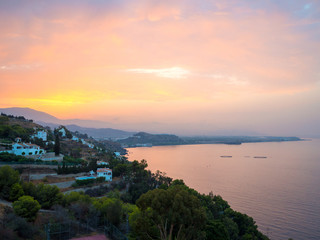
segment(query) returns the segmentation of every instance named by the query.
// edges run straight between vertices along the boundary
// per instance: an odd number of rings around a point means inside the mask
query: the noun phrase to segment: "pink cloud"
[[[33,2],[6,11],[2,10],[0,16],[0,93],[8,99],[15,99],[19,96],[38,99],[45,95],[55,96],[62,91],[66,94],[77,86],[77,90],[92,92],[100,97],[94,99],[101,104],[106,100],[153,102],[191,101],[190,107],[195,110],[197,105],[215,101],[230,108],[229,102],[236,98],[238,102],[249,104],[255,94],[260,93],[267,98],[276,94],[283,95],[302,93],[315,89],[319,78],[319,29],[313,28],[319,21],[314,12],[311,18],[296,16],[281,5],[262,1],[263,7],[247,5],[238,1],[227,1],[217,4],[207,1],[199,2],[189,1],[128,1],[123,5],[122,1],[91,2],[81,1],[45,3],[37,7]],[[316,12],[320,9],[316,2],[312,2],[312,11]],[[205,104],[207,110],[217,108],[218,104],[213,107]],[[179,81],[171,76],[178,73]],[[174,109],[163,105],[161,109]],[[131,69],[136,71],[127,72],[123,69]],[[179,71],[173,68],[179,65]]]

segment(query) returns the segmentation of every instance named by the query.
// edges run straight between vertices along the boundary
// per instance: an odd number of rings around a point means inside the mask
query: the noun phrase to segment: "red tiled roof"
[[[39,146],[35,144],[25,143],[23,144],[27,146],[32,146],[39,147]]]
[[[15,143],[12,145],[18,145],[22,147],[25,146],[23,144],[19,143]]]
[[[108,168],[99,168],[98,167],[97,172],[112,172],[112,170]]]

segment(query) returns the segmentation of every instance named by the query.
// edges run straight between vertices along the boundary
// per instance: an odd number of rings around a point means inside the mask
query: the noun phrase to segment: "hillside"
[[[15,107],[11,108],[0,108],[0,113],[4,113],[8,115],[19,116],[23,116],[28,119],[32,119],[36,122],[39,121],[51,123],[58,122],[59,120],[59,119],[51,115],[44,112],[39,111],[29,108],[24,108]]]
[[[70,130],[74,132],[78,131],[78,132],[86,134],[96,139],[107,139],[126,138],[131,136],[136,133],[132,132],[129,132],[121,130],[109,128],[88,128],[82,127],[75,125],[67,125],[66,127]]]
[[[39,129],[43,129],[44,128],[40,125],[35,123],[31,120],[29,120],[22,116],[16,117],[9,115],[2,114],[0,117],[0,139],[2,139],[2,141],[12,141],[17,137],[23,138],[21,139],[25,141],[30,141],[30,135],[34,133],[35,128]]]
[[[186,143],[182,140],[182,139],[175,135],[165,134],[151,134],[143,132],[139,132],[133,136],[125,139],[119,140],[118,141],[119,143],[132,147],[144,145],[150,145],[148,146],[155,145],[153,146],[170,145],[178,145]]]
[[[25,118],[32,119],[37,123],[43,126],[48,126],[53,129],[59,127],[57,126],[63,125],[73,132],[78,131],[79,133],[86,134],[94,138],[99,139],[109,139],[126,138],[131,136],[135,133],[116,129],[103,127],[108,125],[108,123],[100,121],[93,120],[71,119],[62,120],[44,112],[39,111],[29,108],[20,108],[16,107],[14,108],[0,108],[0,112],[11,115],[16,116],[24,116]],[[97,126],[101,126],[98,129]]]

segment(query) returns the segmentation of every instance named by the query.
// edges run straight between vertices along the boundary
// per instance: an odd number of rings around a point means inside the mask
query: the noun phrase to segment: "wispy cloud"
[[[31,70],[36,69],[40,67],[40,64],[26,64],[18,65],[12,64],[14,65],[0,65],[0,71],[14,71],[19,70],[17,71],[22,70]]]
[[[153,74],[158,77],[169,78],[179,79],[180,78],[186,78],[190,73],[191,72],[186,69],[178,67],[173,67],[169,68],[155,69],[142,68],[132,69],[128,69],[125,71],[131,72],[143,74]]]

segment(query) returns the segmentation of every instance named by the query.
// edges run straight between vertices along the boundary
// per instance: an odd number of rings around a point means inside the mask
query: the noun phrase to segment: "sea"
[[[188,186],[200,192],[207,194],[211,191],[216,195],[221,195],[229,204],[235,210],[253,217],[260,231],[273,240],[282,240],[290,238],[297,240],[320,240],[320,139],[312,139],[303,141],[283,142],[248,143],[238,145],[212,144],[144,147],[134,148],[127,148],[129,161],[147,159],[148,167],[151,171],[161,170],[174,179],[183,179]]]

